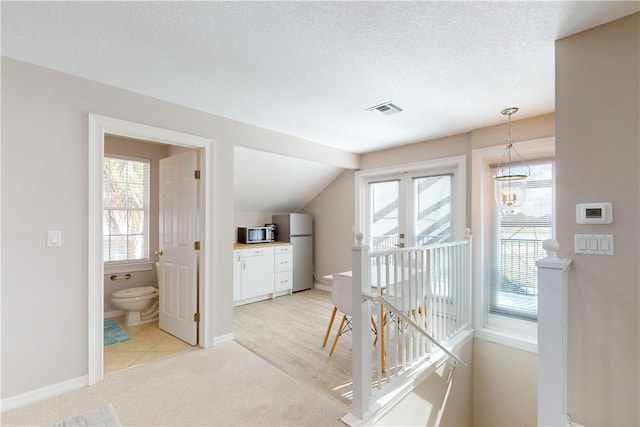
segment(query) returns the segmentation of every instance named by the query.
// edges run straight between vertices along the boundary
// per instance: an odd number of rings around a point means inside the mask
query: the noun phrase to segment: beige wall
[[[214,211],[206,213],[216,237],[208,248],[213,259],[214,281],[210,302],[212,309],[206,319],[209,329],[209,339],[232,333],[232,245],[235,240],[233,216],[233,163],[234,144],[268,149],[288,155],[354,167],[354,156],[331,148],[94,82],[2,57],[2,258],[1,343],[2,399],[71,381],[81,382],[88,372],[87,324],[88,276],[88,114],[92,113],[210,138],[214,141],[214,168],[211,179],[214,195]],[[62,230],[62,248],[45,248],[46,230]]]
[[[346,170],[331,183],[313,200],[303,208],[301,212],[313,214],[314,220],[314,270],[317,282],[330,285],[331,281],[323,279],[325,275],[351,270],[351,247],[354,242],[354,235],[353,230],[355,214],[355,193],[354,186],[355,178],[353,170]]]
[[[586,425],[640,425],[639,405],[640,363],[640,293],[639,254],[640,132],[639,128],[640,106],[640,14],[636,14],[558,41],[556,45],[556,121],[558,237],[561,257],[574,259],[569,276],[568,375],[568,411],[576,422]],[[614,234],[615,256],[582,255],[573,253],[573,236],[577,233]],[[575,204],[582,202],[613,202],[614,222],[610,225],[577,225],[575,221]]]
[[[473,380],[473,426],[537,426],[537,354],[513,348],[479,339],[475,339],[473,365],[474,365]]]
[[[472,365],[474,348],[472,339],[462,347],[458,354],[465,362],[470,363],[468,367],[461,366],[455,367],[450,362],[441,366],[437,371],[416,387],[416,389],[406,397],[385,416],[374,424],[378,426],[453,426],[460,427],[473,425],[472,414],[472,390],[473,372]]]
[[[535,424],[537,404],[535,391],[537,386],[537,355],[494,343],[485,343],[500,360],[503,371],[512,373],[510,377],[503,380],[519,385],[509,389],[507,405],[499,405],[492,398],[502,394],[503,382],[489,381],[482,376],[484,371],[499,376],[503,375],[486,351],[480,353],[480,357],[474,357],[473,368],[468,368],[473,378],[474,396],[491,405],[492,411],[488,412],[480,410],[473,420],[483,425],[500,424],[508,420],[516,425]],[[315,265],[319,280],[323,275],[351,269],[351,256],[350,247],[353,243],[353,228],[355,212],[355,180],[353,171],[346,171],[303,209],[316,217],[316,239],[323,239],[316,242]],[[471,168],[470,154],[472,149],[506,144],[506,123],[500,125],[474,130],[468,133],[363,155],[360,161],[363,169],[375,168],[436,159],[463,154],[467,156],[467,194],[467,224],[471,224],[471,182],[473,175]],[[545,138],[555,135],[554,113],[513,121],[512,135],[515,142]],[[437,384],[428,393],[438,393],[442,390]],[[324,281],[330,287],[331,281]]]
[[[159,208],[159,160],[168,156],[172,146],[153,143],[108,135],[105,138],[105,154],[115,154],[147,159],[150,161],[149,229],[149,249],[151,259],[156,260],[152,253],[158,248],[159,224],[158,212]],[[150,271],[140,271],[130,272],[132,278],[125,280],[110,281],[111,274],[104,274],[104,313],[119,310],[109,301],[112,293],[126,288],[151,285],[157,287],[157,277],[155,268]]]

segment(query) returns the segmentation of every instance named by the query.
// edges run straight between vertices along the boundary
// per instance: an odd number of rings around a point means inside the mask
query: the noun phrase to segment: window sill
[[[512,330],[509,330],[487,327],[475,330],[475,337],[479,339],[504,345],[510,347],[526,351],[537,354],[538,350],[537,336],[533,336],[529,334],[518,333]]]
[[[104,264],[104,274],[109,274],[126,273],[142,271],[149,271],[153,269],[154,261],[144,261],[140,262],[116,263]]]

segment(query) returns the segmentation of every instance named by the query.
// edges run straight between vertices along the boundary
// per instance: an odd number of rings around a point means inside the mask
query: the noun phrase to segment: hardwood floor
[[[352,336],[350,331],[340,338],[333,356],[329,357],[329,350],[338,328],[341,315],[338,311],[326,348],[322,348],[322,342],[330,317],[333,306],[329,292],[314,289],[261,302],[235,307],[233,324],[236,341],[287,374],[323,391],[347,405],[351,405],[352,389],[351,362]]]

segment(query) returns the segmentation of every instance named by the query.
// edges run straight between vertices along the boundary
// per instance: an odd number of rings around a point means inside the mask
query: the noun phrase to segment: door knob
[[[161,256],[164,254],[164,253],[162,249],[158,250],[157,249],[154,253],[156,254],[154,255]]]

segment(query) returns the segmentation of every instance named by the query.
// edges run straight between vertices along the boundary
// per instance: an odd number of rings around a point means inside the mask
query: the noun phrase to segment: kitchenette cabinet
[[[240,305],[263,300],[291,293],[292,289],[292,245],[279,243],[277,244],[261,244],[245,245],[237,244],[233,252],[234,265],[233,292],[234,305]]]

